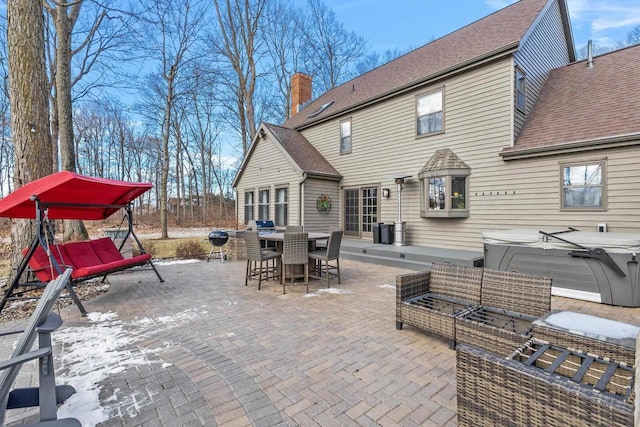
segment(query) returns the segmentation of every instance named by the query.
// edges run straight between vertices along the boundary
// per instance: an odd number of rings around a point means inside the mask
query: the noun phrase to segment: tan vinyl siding
[[[512,106],[510,92],[512,88],[512,62],[509,57],[436,84],[392,99],[351,114],[352,120],[352,152],[348,155],[339,155],[339,119],[303,131],[305,136],[344,177],[339,186],[344,188],[380,184],[382,188],[391,189],[390,199],[381,198],[380,222],[394,222],[397,218],[397,188],[390,176],[401,171],[414,176],[406,181],[402,195],[402,219],[407,222],[407,242],[413,245],[478,248],[480,240],[476,229],[483,216],[472,209],[476,200],[470,199],[471,215],[467,220],[453,219],[428,219],[420,217],[420,208],[418,172],[438,148],[450,148],[457,156],[471,167],[470,190],[489,185],[484,183],[486,172],[504,164],[498,154],[510,141]],[[416,137],[415,120],[415,96],[439,87],[444,87],[444,133],[425,137]],[[462,236],[461,242],[452,242],[451,231]]]
[[[304,183],[304,190],[305,198],[303,223],[306,231],[313,232],[327,232],[329,225],[341,225],[339,214],[340,210],[340,196],[339,183],[335,181],[307,178]],[[318,212],[316,205],[317,198],[324,194],[328,195],[331,200],[331,207],[329,212]]]
[[[298,216],[300,195],[298,183],[302,180],[301,174],[295,170],[293,165],[285,156],[282,150],[270,139],[270,138],[257,140],[255,148],[237,184],[238,210],[237,218],[241,223],[244,219],[244,193],[248,191],[254,191],[254,211],[255,219],[266,219],[264,218],[257,218],[259,201],[258,191],[265,188],[270,190],[270,219],[275,219],[275,189],[288,186],[288,218],[289,224],[298,224]]]
[[[608,231],[640,233],[640,222],[637,215],[640,210],[640,190],[637,184],[640,180],[640,171],[633,159],[637,158],[637,147],[627,147],[614,149],[520,160],[507,162],[501,169],[509,179],[510,186],[517,194],[499,195],[478,197],[485,205],[487,216],[481,230],[523,228],[550,231],[562,230],[569,226],[585,231],[595,231],[598,223],[608,223]],[[591,212],[587,211],[560,211],[560,165],[568,162],[587,163],[606,159],[606,189],[608,202],[606,211]],[[494,188],[498,188],[499,177],[496,177]]]
[[[565,39],[560,10],[558,2],[554,1],[546,11],[524,42],[519,51],[514,54],[514,62],[526,75],[526,114],[530,112],[548,76],[550,70],[565,65],[569,63],[569,56]],[[514,102],[514,135],[516,139],[524,125],[526,115],[517,110]]]

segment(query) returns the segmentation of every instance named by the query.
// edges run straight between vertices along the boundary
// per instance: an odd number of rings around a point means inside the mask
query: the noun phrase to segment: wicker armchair
[[[308,292],[309,270],[308,233],[290,232],[284,233],[282,260],[282,272],[281,279],[284,295],[286,292],[287,266],[291,266],[289,268],[291,273],[289,277],[301,277],[293,272],[293,267],[296,265],[304,265],[304,271],[303,275],[306,288],[306,292]]]
[[[289,233],[297,232],[299,233],[304,232],[304,226],[302,225],[287,225],[286,228],[286,232]]]
[[[454,349],[456,340],[455,317],[465,313],[480,303],[481,284],[483,272],[483,268],[453,265],[442,263],[433,263],[430,272],[422,272],[400,275],[396,277],[396,329],[401,330],[404,323],[437,335],[449,340],[450,347]]]
[[[339,285],[341,284],[340,269],[339,263],[340,247],[343,234],[343,230],[335,230],[331,232],[326,249],[313,251],[309,253],[309,258],[315,262],[319,263],[316,273],[309,276],[319,279],[322,273],[323,265],[324,264],[327,283],[327,288],[330,288],[330,277],[332,273],[337,277]],[[330,264],[331,261],[335,261],[335,265]],[[335,270],[335,274],[331,272]]]
[[[551,307],[551,278],[538,277],[520,273],[485,269],[482,281],[480,306],[462,316],[456,318],[456,342],[467,344],[493,352],[498,355],[507,356],[527,341],[532,335],[532,323],[535,319],[548,313]]]
[[[574,368],[558,373],[563,367],[552,367],[548,363],[542,364],[530,363],[515,356],[504,358],[483,350],[460,343],[457,348],[457,367],[456,372],[457,384],[457,422],[460,427],[501,426],[544,427],[549,426],[604,426],[621,427],[634,425],[634,405],[630,397],[629,370],[621,370],[616,381],[623,380],[626,374],[626,389],[613,390],[600,385],[600,381],[595,385],[583,380],[575,380]],[[591,366],[601,365],[604,370],[609,366],[607,360],[595,358]],[[572,352],[566,360],[573,363],[575,358],[583,358]],[[556,354],[564,355],[560,348]],[[601,371],[593,374],[602,376]]]
[[[245,283],[246,287],[250,278],[258,276],[258,288],[260,291],[263,277],[267,280],[280,277],[279,270],[279,261],[281,257],[281,253],[272,250],[261,248],[259,235],[257,231],[247,231],[245,234],[245,242],[247,259]],[[270,261],[274,262],[270,265]]]

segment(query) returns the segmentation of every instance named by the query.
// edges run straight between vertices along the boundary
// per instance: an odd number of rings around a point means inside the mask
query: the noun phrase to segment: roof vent
[[[587,46],[587,68],[591,69],[592,67],[593,69],[593,51],[592,40],[589,40]]]

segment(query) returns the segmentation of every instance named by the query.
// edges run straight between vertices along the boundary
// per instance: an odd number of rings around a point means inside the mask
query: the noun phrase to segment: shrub
[[[184,242],[182,242],[176,246],[176,257],[179,259],[203,259],[205,252],[205,250],[200,242],[196,240],[191,240]]]

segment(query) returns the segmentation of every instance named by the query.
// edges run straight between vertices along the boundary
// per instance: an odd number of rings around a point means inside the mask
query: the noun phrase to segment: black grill
[[[227,232],[223,231],[214,231],[216,230],[209,232],[208,238],[211,245],[219,247],[225,245],[227,242],[229,237]]]

